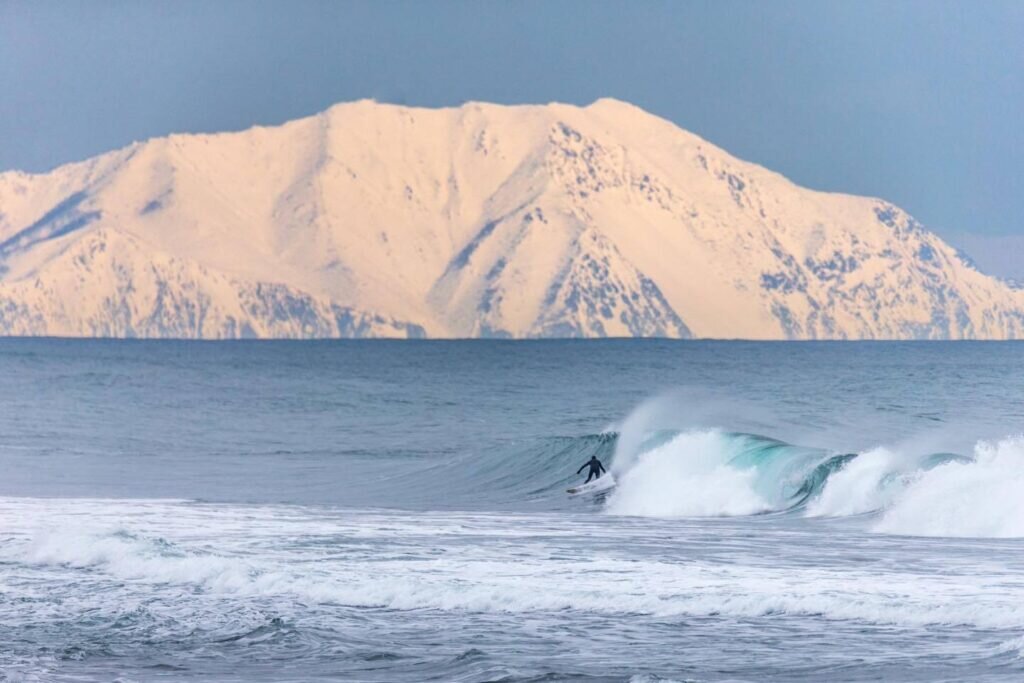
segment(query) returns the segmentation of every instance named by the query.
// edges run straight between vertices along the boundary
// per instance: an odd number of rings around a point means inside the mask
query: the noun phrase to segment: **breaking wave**
[[[627,457],[628,466],[621,465],[617,455],[615,468],[619,485],[608,501],[607,510],[612,514],[669,517],[748,515],[790,509],[807,501],[824,482],[831,459],[822,451],[791,446],[782,442],[758,436],[726,433],[719,430],[700,430],[669,435],[659,434],[643,445],[636,457]]]
[[[555,437],[506,442],[487,452],[470,453],[359,479],[359,495],[379,507],[433,510],[558,510],[656,518],[725,517],[772,514],[798,515],[810,518],[864,518],[862,522],[869,530],[890,534],[974,537],[1024,537],[1024,459],[1024,436],[979,442],[968,454],[913,451],[914,447],[881,446],[856,452],[801,446],[770,437],[715,428],[659,429],[626,420],[616,431],[572,437]],[[613,474],[616,486],[577,496],[567,496],[566,489],[582,482],[576,470],[592,456],[600,458]]]
[[[614,469],[619,484],[605,504],[607,512],[616,515],[666,517],[737,516],[770,513],[797,513],[809,517],[871,516],[871,530],[892,534],[979,537],[1024,537],[1024,501],[1019,492],[1024,489],[1024,437],[1013,437],[995,442],[979,442],[971,454],[939,453],[911,455],[884,446],[859,453],[842,453],[791,445],[771,438],[705,429],[670,433],[653,433],[631,453],[616,453]]]
[[[1016,437],[993,443],[982,442],[977,445],[971,458],[954,458],[934,467],[916,472],[909,480],[903,491],[884,512],[875,529],[882,532],[913,535],[991,537],[1013,537],[1024,536],[1024,463],[1024,437]]]
[[[503,441],[488,450],[453,454],[446,457],[369,461],[347,480],[336,482],[348,507],[434,511],[554,511],[634,517],[673,518],[784,515],[816,519],[855,518],[859,527],[883,534],[958,537],[1024,537],[1024,435],[977,443],[969,453],[923,452],[923,442],[906,446],[881,446],[856,452],[798,445],[776,438],[712,427],[660,427],[671,419],[644,406],[604,433]],[[567,489],[583,482],[576,470],[594,455],[602,460],[614,477],[615,485],[579,495],[567,495]],[[91,550],[104,553],[108,548],[99,544]]]
[[[337,483],[348,506],[380,509],[598,512],[616,516],[664,518],[787,515],[814,518],[859,518],[860,527],[886,534],[968,537],[1024,537],[1024,452],[1024,435],[979,442],[967,453],[943,452],[932,437],[860,450],[803,446],[777,438],[706,425],[731,421],[728,417],[704,415],[702,427],[677,424],[670,401],[646,403],[603,433],[503,440],[486,449],[455,453],[446,456],[370,462],[348,479]],[[577,471],[592,455],[600,459],[613,475],[615,485],[572,496],[566,492],[584,481]],[[753,426],[776,429],[768,418]]]

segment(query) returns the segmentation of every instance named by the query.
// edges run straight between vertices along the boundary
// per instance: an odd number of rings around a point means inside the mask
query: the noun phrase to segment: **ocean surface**
[[[773,343],[633,341],[453,342],[157,342],[0,339],[0,672],[9,681],[633,681],[1021,681],[1024,672],[1024,343]],[[570,496],[565,490],[583,481],[575,471],[594,454],[611,470],[595,491]]]

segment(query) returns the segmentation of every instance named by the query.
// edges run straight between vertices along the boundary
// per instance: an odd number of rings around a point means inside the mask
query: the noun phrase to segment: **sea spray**
[[[849,460],[843,467],[829,477],[819,495],[809,501],[806,511],[807,516],[847,516],[877,511],[885,506],[900,490],[899,482],[894,481],[894,476],[903,470],[904,459],[894,452],[885,448],[876,448],[857,455]]]
[[[898,534],[955,537],[1024,537],[1024,437],[1017,436],[996,442],[980,442],[975,448],[973,460],[956,459],[919,473],[884,512],[881,518],[873,527],[875,531]]]
[[[681,516],[731,516],[752,514],[769,510],[771,505],[755,492],[756,469],[740,469],[730,466],[729,461],[736,455],[735,442],[717,430],[681,433],[668,442],[641,453],[633,466],[620,475],[618,487],[608,501],[607,509],[611,514],[666,517]]]
[[[800,506],[817,494],[831,472],[838,467],[835,454],[821,449],[800,447],[763,436],[727,432],[719,429],[703,429],[679,432],[660,430],[649,432],[645,441],[634,439],[636,452],[623,454],[621,440],[614,467],[619,485],[609,500],[606,510],[611,514],[658,517],[718,516],[738,516],[793,509]]]

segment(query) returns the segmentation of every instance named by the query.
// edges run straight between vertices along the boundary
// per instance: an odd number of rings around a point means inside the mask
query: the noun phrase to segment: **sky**
[[[218,0],[64,2],[0,0],[0,170],[42,171],[147,138],[175,132],[211,132],[274,124],[318,112],[337,102],[366,98],[419,106],[455,105],[472,100],[503,103],[588,102],[607,96],[629,101],[713,142],[741,158],[767,166],[810,188],[882,197],[906,209],[926,225],[969,253],[990,273],[1024,277],[1024,1],[718,0],[711,2],[628,2],[556,0],[542,2],[386,1],[379,2]]]

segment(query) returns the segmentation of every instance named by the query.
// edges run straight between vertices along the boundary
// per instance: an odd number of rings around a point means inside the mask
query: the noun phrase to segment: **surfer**
[[[583,469],[589,466],[589,471],[587,479],[585,483],[589,483],[592,479],[596,479],[606,472],[606,471],[601,461],[596,458],[596,456],[592,456],[590,460],[583,465],[577,470],[577,474],[581,473]]]

